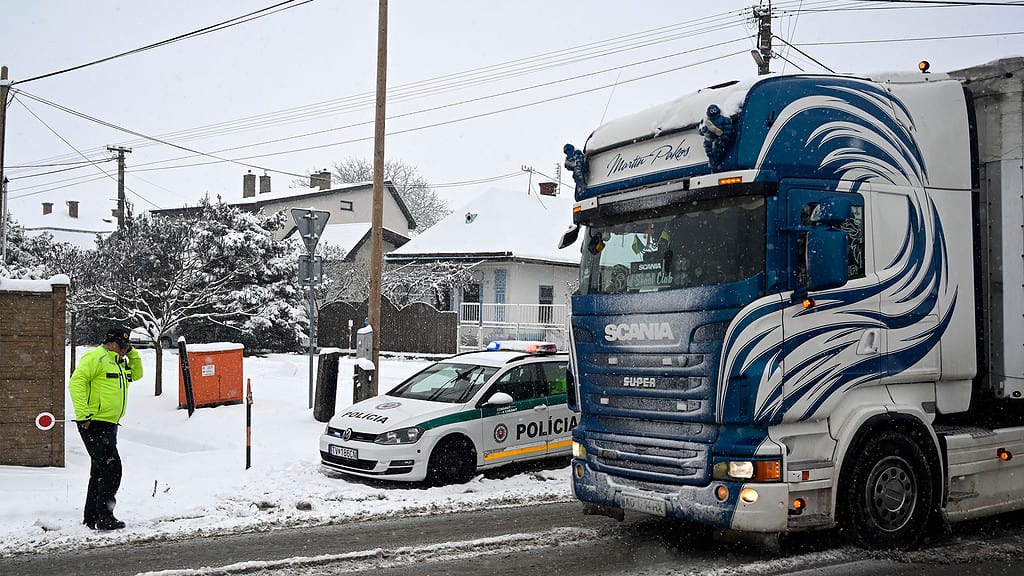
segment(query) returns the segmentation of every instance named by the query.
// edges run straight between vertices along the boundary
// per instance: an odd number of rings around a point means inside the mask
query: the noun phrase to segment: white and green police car
[[[543,342],[492,341],[487,350],[457,355],[430,365],[385,394],[357,403],[331,418],[319,444],[323,468],[361,477],[407,481],[426,481],[433,485],[468,482],[477,471],[519,461],[568,455],[571,449],[571,431],[578,419],[566,406],[566,354],[558,353],[554,344]]]

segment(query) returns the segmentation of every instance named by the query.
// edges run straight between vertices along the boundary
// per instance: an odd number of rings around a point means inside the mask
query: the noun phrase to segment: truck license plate
[[[352,460],[358,460],[358,451],[355,449],[333,445],[330,445],[330,453],[334,456]]]
[[[622,494],[621,504],[623,508],[641,512],[653,515],[662,516],[666,516],[666,504],[664,500],[628,494]]]

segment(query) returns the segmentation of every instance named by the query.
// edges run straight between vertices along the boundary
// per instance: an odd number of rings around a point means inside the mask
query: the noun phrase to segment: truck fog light
[[[727,487],[723,485],[719,485],[715,491],[716,496],[720,501],[724,501],[728,499],[729,495],[729,491]]]
[[[758,493],[755,489],[751,488],[745,488],[740,491],[740,497],[744,502],[749,503],[755,503],[758,499]]]
[[[582,479],[583,476],[585,471],[583,465],[581,464],[576,464],[574,468],[574,471],[575,475],[578,479]]]

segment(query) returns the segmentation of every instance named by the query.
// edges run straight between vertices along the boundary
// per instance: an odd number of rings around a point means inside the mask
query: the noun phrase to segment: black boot
[[[119,520],[112,515],[110,516],[102,517],[97,520],[94,525],[94,529],[104,531],[122,529],[125,527],[125,523]],[[89,527],[93,529],[93,526]]]

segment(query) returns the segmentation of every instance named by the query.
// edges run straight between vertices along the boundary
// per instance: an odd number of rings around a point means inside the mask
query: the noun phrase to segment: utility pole
[[[753,15],[758,25],[757,50],[752,50],[751,53],[758,65],[758,75],[764,75],[769,73],[769,63],[772,56],[771,45],[772,34],[771,25],[771,4],[770,0],[767,7],[759,6],[753,7]]]
[[[7,204],[7,179],[4,173],[4,158],[6,123],[6,109],[10,86],[8,78],[8,68],[4,65],[0,70],[0,186],[2,186],[2,193],[0,193],[0,264],[6,264],[6,254],[7,240],[6,236]]]
[[[118,225],[118,231],[122,234],[124,230],[125,210],[124,176],[125,174],[125,153],[131,153],[131,149],[120,147],[114,147],[108,146],[107,150],[118,154],[118,207],[117,211]]]
[[[383,265],[382,238],[384,171],[386,86],[387,56],[387,0],[379,0],[375,124],[374,146],[373,203],[371,233],[371,266],[369,283],[368,322],[373,331],[371,359],[377,376],[374,380],[374,387],[379,389],[380,373],[379,364],[382,269]],[[378,392],[374,389],[373,396]]]

